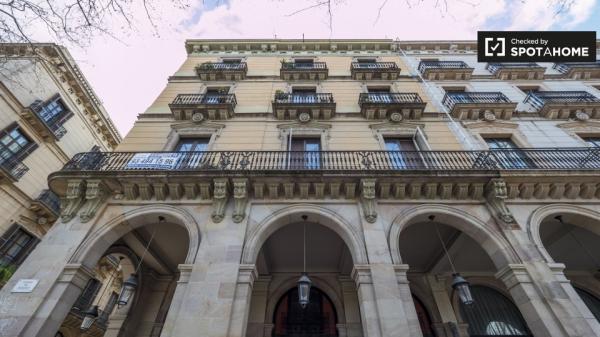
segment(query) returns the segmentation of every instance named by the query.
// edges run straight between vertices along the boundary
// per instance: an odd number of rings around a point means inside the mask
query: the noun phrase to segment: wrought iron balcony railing
[[[33,113],[36,120],[46,129],[48,133],[52,134],[57,140],[62,138],[67,132],[66,128],[63,125],[66,121],[74,115],[72,111],[66,111],[55,116],[49,119],[44,118],[45,113],[47,108],[44,101],[40,100],[36,100],[28,107]]]
[[[530,91],[523,102],[532,104],[536,109],[540,110],[547,104],[566,104],[593,103],[600,103],[600,98],[597,97],[585,91]]]
[[[398,65],[394,62],[353,62],[351,65],[351,69],[354,70],[372,70],[376,71],[381,70],[398,70]]]
[[[301,63],[291,62],[282,62],[281,65],[281,69],[286,70],[301,70],[299,71],[308,70],[326,70],[327,66],[325,62],[314,62],[308,63],[299,62]]]
[[[206,105],[219,105],[226,104],[235,106],[237,103],[236,99],[235,94],[178,94],[170,105],[173,106],[183,106]]]
[[[245,71],[247,68],[247,64],[244,62],[235,63],[223,62],[206,62],[197,66],[197,70],[204,71]]]
[[[0,170],[3,175],[14,181],[18,181],[29,169],[27,166],[18,159],[14,157],[12,157],[5,159],[0,159]]]
[[[448,92],[444,97],[441,103],[449,109],[452,110],[456,104],[484,104],[507,103],[513,103],[503,93],[499,92]]]
[[[333,97],[332,93],[277,93],[274,98],[274,104],[300,104],[298,105],[312,104],[316,105],[321,104],[326,104],[335,103]]]
[[[553,68],[562,73],[567,73],[573,68],[600,68],[600,60],[599,60],[595,62],[583,62],[561,63],[554,63]]]
[[[423,73],[429,69],[471,69],[464,61],[420,61],[418,68],[419,72]]]
[[[366,104],[419,104],[424,103],[420,96],[416,93],[361,93],[359,97],[359,105]]]
[[[536,63],[532,62],[524,62],[522,63],[489,63],[486,65],[486,69],[492,73],[495,74],[499,71],[503,69],[523,69],[542,68],[541,66]]]
[[[510,170],[600,170],[600,148],[549,148],[547,149],[514,149],[467,151],[291,151],[219,151],[197,152],[90,152],[77,154],[65,165],[61,172],[74,172],[88,174],[92,172],[111,172],[115,173],[155,171],[185,172],[252,173],[298,171],[363,173],[409,171],[481,171]]]
[[[51,190],[45,189],[40,194],[37,198],[36,201],[41,203],[47,208],[54,213],[57,217],[60,213],[60,198],[53,192]]]

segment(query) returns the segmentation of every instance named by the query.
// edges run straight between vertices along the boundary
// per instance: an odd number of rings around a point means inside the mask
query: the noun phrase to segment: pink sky
[[[120,132],[124,137],[134,123],[136,116],[149,106],[166,84],[168,76],[173,74],[186,57],[184,46],[185,38],[301,38],[303,33],[306,38],[399,38],[403,40],[434,39],[476,39],[476,30],[504,30],[599,29],[600,23],[593,23],[596,27],[589,28],[590,22],[600,21],[600,13],[593,13],[598,9],[597,0],[579,0],[560,17],[555,17],[552,5],[558,0],[460,0],[448,0],[448,9],[441,7],[444,1],[392,0],[387,2],[378,19],[378,8],[384,1],[334,0],[332,30],[324,7],[309,10],[290,16],[295,11],[316,4],[317,0],[236,0],[224,1],[206,0],[204,6],[202,2],[192,3],[188,10],[173,9],[169,1],[157,1],[154,15],[159,32],[153,31],[141,11],[134,12],[133,18],[136,23],[136,31],[125,36],[119,36],[120,41],[104,36],[97,36],[86,49],[69,47],[70,51],[103,102]]]

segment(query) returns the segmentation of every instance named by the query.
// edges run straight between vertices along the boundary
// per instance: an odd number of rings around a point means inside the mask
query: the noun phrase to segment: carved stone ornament
[[[73,219],[79,209],[83,203],[83,200],[85,188],[85,181],[81,180],[69,180],[67,186],[66,195],[61,200],[60,207],[61,205],[61,219],[64,223],[68,222]]]
[[[515,220],[512,214],[504,202],[508,197],[506,182],[501,179],[491,179],[487,186],[486,191],[486,198],[489,205],[491,206],[495,213],[495,216],[505,224],[511,224],[515,222]]]
[[[192,116],[192,118],[191,118],[194,123],[199,123],[203,121],[204,121],[205,117],[202,113],[199,112],[195,112]]]
[[[105,185],[99,180],[88,180],[87,183],[85,197],[85,202],[81,209],[80,214],[80,219],[83,224],[91,220],[95,215],[100,206],[101,206],[107,197],[109,192]]]
[[[235,223],[240,223],[245,217],[245,211],[248,199],[248,180],[245,178],[238,179],[233,179],[233,188],[234,208],[232,218]]]
[[[399,112],[394,112],[392,113],[391,113],[389,118],[391,122],[397,123],[402,121],[403,119],[403,115]]]
[[[493,112],[487,111],[486,110],[483,114],[483,120],[490,122],[492,122],[496,120],[496,116]]]
[[[360,200],[363,210],[365,218],[369,223],[373,223],[377,220],[376,201],[376,179],[361,179],[361,193]]]
[[[579,121],[586,121],[590,119],[590,116],[586,112],[579,110],[575,112],[575,119]]]
[[[224,218],[225,209],[228,198],[228,180],[223,178],[214,179],[213,200],[213,211],[211,216],[213,221],[217,223],[221,222]]]
[[[298,118],[301,123],[306,123],[310,121],[311,120],[311,116],[310,114],[306,112],[301,112],[303,113],[300,113]]]

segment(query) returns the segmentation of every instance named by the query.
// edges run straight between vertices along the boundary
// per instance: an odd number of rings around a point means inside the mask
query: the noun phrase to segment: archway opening
[[[333,303],[324,292],[313,286],[310,292],[311,301],[306,308],[302,308],[298,302],[298,292],[297,288],[292,288],[282,296],[277,305],[273,319],[274,323],[273,337],[303,336],[336,337],[338,336],[336,325],[337,321],[337,317]]]

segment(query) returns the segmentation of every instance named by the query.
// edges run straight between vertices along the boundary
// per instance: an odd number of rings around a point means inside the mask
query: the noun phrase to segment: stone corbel
[[[218,178],[213,181],[214,185],[213,192],[213,211],[211,217],[214,222],[218,223],[222,221],[224,217],[225,209],[228,198],[228,179],[224,178]]]
[[[487,203],[491,208],[493,217],[503,224],[512,228],[515,224],[515,220],[512,214],[505,204],[505,199],[508,199],[508,194],[505,180],[499,179],[491,179],[486,188],[486,197]]]
[[[71,180],[68,181],[66,194],[64,198],[61,198],[61,220],[65,223],[70,221],[77,213],[84,201],[85,181],[83,180]]]
[[[237,179],[232,179],[233,184],[233,188],[234,208],[232,218],[235,223],[240,223],[245,217],[245,211],[248,199],[248,180],[245,178],[239,178]]]
[[[361,179],[361,191],[360,200],[363,210],[365,218],[369,223],[373,223],[377,220],[376,201],[376,179]]]
[[[80,219],[83,224],[89,221],[94,217],[96,213],[99,208],[109,195],[109,191],[108,189],[101,180],[88,180],[87,185],[85,197],[85,203],[82,208],[80,214]]]

